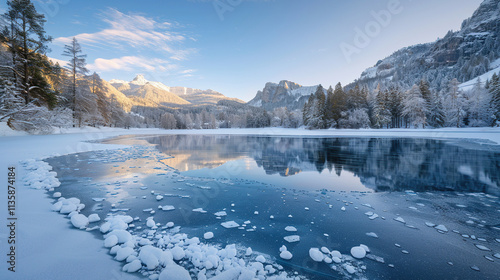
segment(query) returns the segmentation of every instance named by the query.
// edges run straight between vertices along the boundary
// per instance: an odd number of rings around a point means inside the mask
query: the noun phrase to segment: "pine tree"
[[[463,93],[459,88],[459,82],[455,77],[449,84],[447,96],[444,99],[444,104],[443,102],[446,126],[454,126],[460,128],[463,124],[463,120],[465,116],[464,105],[465,101],[464,98]]]
[[[109,125],[111,121],[110,110],[110,105],[104,93],[105,90],[104,85],[102,80],[98,74],[94,72],[90,77],[91,87],[91,91],[96,97],[97,109],[99,113],[102,118],[102,122],[97,125],[105,125],[103,126]]]
[[[491,107],[492,100],[490,92],[483,87],[482,83],[479,77],[473,88],[469,93],[468,107],[469,119],[469,126],[476,127],[482,127],[491,125],[492,119],[493,111]]]
[[[428,120],[430,125],[436,128],[443,127],[445,123],[445,119],[444,110],[443,106],[442,99],[438,93],[436,92],[435,92],[431,94],[431,100],[429,112],[429,118]]]
[[[307,127],[309,127],[311,118],[313,117],[312,114],[312,110],[315,100],[315,95],[313,94],[309,96],[308,100],[305,104],[303,108],[303,124]]]
[[[407,117],[412,125],[417,128],[421,125],[423,129],[427,123],[426,115],[428,112],[427,105],[418,86],[414,85],[406,94],[403,100],[403,104],[404,108],[403,111],[403,115]]]
[[[326,128],[330,128],[337,125],[334,119],[334,108],[335,104],[334,99],[334,91],[331,85],[327,91],[326,103],[325,110],[325,116]]]
[[[494,121],[494,125],[500,125],[500,77],[495,73],[492,77],[490,82],[489,83],[489,89],[488,89],[492,99],[491,105],[491,109],[493,113],[495,119]]]
[[[385,126],[389,127],[392,117],[389,107],[389,92],[386,90],[379,92],[376,99],[376,104],[374,110],[374,114],[373,118],[375,127],[380,128],[384,128],[384,125]]]
[[[177,122],[174,115],[170,113],[166,112],[168,113],[164,113],[161,117],[161,127],[165,129],[176,129],[177,127]]]
[[[336,123],[338,129],[339,127],[340,129],[340,124],[342,116],[342,113],[346,111],[347,109],[347,96],[344,91],[340,82],[335,87],[335,91],[334,89],[332,100],[333,98],[332,118],[335,123]]]
[[[325,116],[326,118],[326,97],[322,85],[319,85],[315,93],[315,100],[316,100],[314,109],[313,114],[313,120],[317,124],[313,124],[314,128],[323,129],[326,127]]]
[[[46,21],[44,15],[37,12],[33,3],[29,0],[7,0],[8,10],[4,15],[10,24],[4,31],[2,38],[7,44],[12,53],[13,65],[10,67],[16,77],[16,81],[20,81],[21,86],[20,91],[26,105],[30,103],[33,99],[42,98],[38,102],[44,101],[52,106],[54,101],[54,93],[50,91],[44,77],[41,73],[40,63],[42,59],[42,55],[47,51],[47,43],[51,41],[51,37],[45,35],[44,24]]]
[[[387,101],[389,110],[391,115],[391,127],[393,128],[397,128],[401,127],[402,123],[403,113],[403,99],[401,91],[396,87],[394,86],[389,89],[387,96],[385,97]]]
[[[69,83],[69,90],[71,94],[71,105],[72,109],[75,113],[75,117],[76,119],[77,103],[77,97],[78,79],[79,75],[85,75],[88,71],[86,67],[86,55],[82,54],[82,50],[76,38],[73,38],[72,43],[64,46],[64,50],[62,55],[70,58],[69,63],[66,67],[70,71],[71,80]]]
[[[420,92],[425,101],[425,105],[427,112],[431,112],[429,110],[431,102],[431,92],[429,83],[424,79],[422,79],[419,84],[419,86]],[[427,116],[427,119],[429,119],[429,116]]]

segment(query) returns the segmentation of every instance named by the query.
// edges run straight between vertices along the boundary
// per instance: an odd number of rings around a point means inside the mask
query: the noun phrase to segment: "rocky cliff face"
[[[286,107],[290,110],[297,109],[301,109],[311,94],[315,93],[317,86],[305,86],[286,80],[282,80],[278,84],[269,82],[265,86],[263,90],[259,90],[254,98],[246,104],[253,106],[260,107],[269,110],[280,107]]]
[[[443,38],[431,43],[412,46],[397,51],[390,56],[377,62],[375,66],[365,70],[356,82],[374,89],[378,84],[387,85],[395,83],[404,88],[408,88],[422,79],[426,79],[432,87],[439,90],[445,87],[450,79],[456,78],[462,82],[470,80],[490,70],[493,62],[500,58],[500,0],[485,0],[469,19],[464,20],[460,31],[454,32],[450,31]]]

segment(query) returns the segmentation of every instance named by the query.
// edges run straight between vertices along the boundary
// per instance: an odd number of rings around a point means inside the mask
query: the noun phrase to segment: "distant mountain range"
[[[169,87],[160,82],[148,81],[143,75],[139,74],[133,80],[129,82],[121,80],[110,80],[108,84],[121,94],[117,94],[120,103],[125,104],[130,104],[142,106],[154,107],[163,106],[168,107],[191,106],[215,105],[222,100],[229,100],[244,104],[244,101],[234,98],[230,98],[216,91],[210,90],[204,90],[182,87]]]
[[[406,47],[379,61],[373,66],[362,72],[360,78],[346,86],[346,90],[357,84],[372,89],[378,86],[386,86],[397,85],[404,89],[408,89],[423,79],[427,80],[432,88],[436,90],[446,89],[450,80],[456,78],[461,82],[464,89],[470,88],[479,76],[483,80],[490,78],[492,74],[500,72],[500,0],[485,0],[469,19],[464,20],[460,31],[454,32],[450,31],[442,38],[434,42]],[[236,98],[231,98],[213,90],[204,90],[182,87],[171,87],[159,82],[149,81],[142,75],[138,75],[131,81],[111,80],[107,86],[115,95],[115,98],[127,108],[134,106],[143,106],[154,107],[163,106],[173,108],[188,106],[206,106],[215,105],[222,100],[236,102],[231,104],[258,107],[269,110],[280,107],[286,107],[290,110],[301,109],[311,94],[316,92],[318,85],[310,86],[303,86],[294,82],[284,80],[277,83],[267,82],[263,89],[258,91],[255,97],[247,103]],[[334,84],[338,81],[330,81]]]

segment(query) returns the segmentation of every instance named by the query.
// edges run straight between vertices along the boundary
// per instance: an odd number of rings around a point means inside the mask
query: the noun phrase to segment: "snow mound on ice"
[[[366,255],[366,251],[363,247],[359,246],[355,246],[357,247],[352,247],[350,251],[351,255],[355,258],[360,259],[364,258]]]
[[[159,277],[159,280],[191,280],[191,278],[189,272],[184,268],[174,263],[173,263],[166,266],[161,273]]]
[[[75,214],[77,215],[73,215],[70,220],[74,227],[81,229],[83,229],[89,224],[89,220],[85,215],[81,214]]]

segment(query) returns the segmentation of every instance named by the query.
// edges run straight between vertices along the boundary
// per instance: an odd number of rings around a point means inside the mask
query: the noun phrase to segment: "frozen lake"
[[[46,160],[58,174],[61,185],[57,190],[64,198],[77,197],[87,206],[80,212],[87,216],[96,212],[100,216],[123,214],[136,218],[128,230],[134,235],[149,239],[156,246],[161,247],[155,234],[172,235],[180,233],[199,238],[203,243],[223,247],[234,243],[239,248],[252,247],[255,254],[241,257],[248,261],[262,253],[275,268],[282,266],[291,276],[295,272],[309,279],[367,278],[372,279],[498,279],[500,256],[500,151],[498,147],[468,141],[379,138],[315,138],[203,135],[169,135],[165,136],[127,136],[104,141],[108,143],[133,145],[125,149],[75,154]],[[351,248],[364,244],[370,249],[365,258],[352,259]],[[180,263],[195,277],[200,270],[188,257]],[[280,258],[280,248],[284,244],[294,257],[288,260]],[[153,217],[158,229],[147,225],[148,217]],[[213,238],[203,238],[206,232],[213,232]],[[300,236],[300,241],[292,242],[290,236]],[[343,255],[335,260],[336,254],[329,251],[338,251]],[[103,235],[95,229],[95,236],[102,239]],[[145,276],[152,273],[141,270]]]

